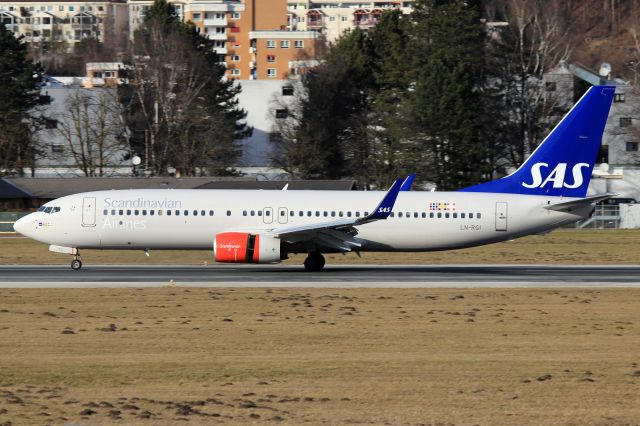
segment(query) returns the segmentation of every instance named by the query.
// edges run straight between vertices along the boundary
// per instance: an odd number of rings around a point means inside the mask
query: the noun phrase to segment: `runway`
[[[534,265],[328,265],[322,272],[308,273],[300,266],[274,265],[148,266],[126,265],[107,266],[103,265],[85,265],[81,271],[73,271],[67,266],[43,266],[0,266],[0,288],[31,288],[136,287],[189,286],[212,287],[299,287],[356,288],[363,287],[394,288],[426,288],[445,287],[468,288],[497,287],[640,287],[640,266],[556,266]]]

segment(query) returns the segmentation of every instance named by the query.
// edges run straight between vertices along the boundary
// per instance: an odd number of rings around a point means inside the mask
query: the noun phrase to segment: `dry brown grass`
[[[564,229],[542,236],[532,236],[508,242],[461,250],[429,253],[363,253],[361,259],[352,253],[347,255],[327,255],[327,263],[332,264],[346,263],[355,264],[373,263],[378,264],[491,264],[518,263],[562,264],[640,264],[640,230],[568,230]],[[152,251],[151,256],[147,257],[140,251],[112,251],[84,250],[81,255],[86,264],[199,264],[212,263],[212,251]],[[0,238],[0,264],[66,264],[69,260],[69,256],[49,252],[46,245],[24,238]],[[286,263],[293,264],[301,264],[305,258],[301,255],[291,257]]]
[[[193,424],[278,422],[286,424],[591,424],[634,424],[640,417],[640,308],[640,289],[467,289],[212,289],[171,287],[154,289],[0,289],[0,423],[21,424],[175,424],[185,420]]]

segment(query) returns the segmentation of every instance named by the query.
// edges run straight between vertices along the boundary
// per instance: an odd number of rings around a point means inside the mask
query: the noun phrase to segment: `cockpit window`
[[[61,208],[59,207],[51,207],[43,206],[38,209],[38,212],[43,212],[49,214],[56,213],[61,211]]]

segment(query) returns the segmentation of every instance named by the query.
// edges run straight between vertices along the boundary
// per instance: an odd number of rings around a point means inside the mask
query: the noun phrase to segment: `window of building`
[[[286,109],[277,109],[275,113],[275,117],[278,119],[286,119],[288,116],[288,110]]]
[[[232,62],[236,62],[240,61],[240,56],[238,55],[232,55],[231,54],[230,59]]]
[[[293,86],[287,85],[286,85],[282,87],[282,95],[285,96],[293,96],[294,94],[294,90]]]
[[[330,22],[334,22],[336,21],[336,17],[334,16],[332,16],[329,18]]]
[[[627,152],[631,152],[638,151],[639,144],[638,143],[638,142],[627,141],[626,144],[626,150]]]
[[[64,7],[65,6],[61,5],[58,7],[58,11],[62,12],[64,11]]]
[[[632,122],[632,118],[630,117],[620,117],[619,122],[620,127],[627,127],[631,126]]]
[[[231,69],[230,72],[231,70],[231,75],[234,76],[239,76],[240,74],[240,70],[238,69]]]
[[[276,56],[274,55],[267,55],[266,59],[267,61],[267,62],[271,63],[275,63],[276,61]]]
[[[70,5],[69,7],[69,11],[72,12],[75,10],[75,6],[74,5]]]
[[[238,20],[236,19],[240,19],[240,13],[236,12],[233,12],[231,15],[231,19]]]
[[[64,153],[64,145],[62,144],[55,144],[51,146],[52,153],[56,153],[59,154]]]
[[[625,94],[623,93],[616,93],[614,96],[614,102],[623,103],[625,102]]]
[[[56,129],[58,126],[58,121],[54,119],[47,119],[49,118],[45,119],[45,125],[46,129]]]
[[[556,87],[556,82],[545,82],[545,90],[550,92],[555,91],[556,91],[557,85]]]
[[[274,40],[267,40],[266,43],[267,48],[272,49],[276,48],[276,41]]]
[[[272,78],[277,76],[277,73],[275,68],[268,68],[267,71],[267,77]]]
[[[288,40],[281,40],[280,45],[281,48],[286,49],[290,48],[290,41]]]
[[[202,19],[201,18],[201,13],[197,12],[194,12],[192,16],[192,18],[194,21]]]
[[[302,40],[295,40],[294,43],[294,47],[297,48],[303,48],[304,46],[304,41]]]
[[[341,21],[345,22],[348,21],[348,17],[346,16],[342,16],[341,19]]]

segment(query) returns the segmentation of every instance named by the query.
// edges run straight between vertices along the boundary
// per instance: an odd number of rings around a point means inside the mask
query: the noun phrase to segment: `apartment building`
[[[306,64],[305,59],[315,56],[315,42],[318,38],[318,34],[307,31],[292,31],[288,25],[287,0],[179,0],[170,2],[179,16],[185,21],[190,21],[207,37],[213,41],[217,53],[223,56],[228,69],[227,78],[248,80],[261,79],[284,79],[299,72],[300,66]],[[130,21],[131,37],[144,20],[144,13],[153,4],[153,0],[128,0],[130,11]]]
[[[0,1],[0,21],[18,36],[24,36],[24,40],[29,43],[35,43],[51,41],[67,43],[70,50],[75,43],[87,38],[95,38],[102,42],[111,44],[117,49],[122,49],[126,47],[128,40],[128,7],[125,0],[109,0],[87,1],[59,0],[43,1],[12,0],[14,1]]]
[[[336,40],[344,31],[356,28],[367,30],[375,26],[385,10],[398,9],[405,13],[409,13],[412,9],[413,0],[394,1],[384,0],[288,0],[288,25],[291,29],[317,31],[329,42]]]

